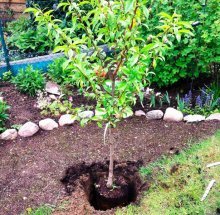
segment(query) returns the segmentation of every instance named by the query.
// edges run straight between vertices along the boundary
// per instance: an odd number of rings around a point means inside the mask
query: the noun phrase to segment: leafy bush
[[[38,91],[40,91],[44,88],[45,84],[45,80],[44,76],[41,72],[40,70],[34,70],[32,66],[30,65],[25,69],[21,69],[16,77],[13,78],[12,83],[14,83],[20,92],[21,91],[22,93],[26,93],[30,95],[30,96],[34,96],[36,95]]]
[[[150,18],[148,21],[148,29],[143,27],[142,32],[145,37],[149,38],[151,30],[158,25],[159,21],[158,17],[154,15],[162,10],[171,14],[174,10],[178,13],[183,15],[183,19],[194,22],[200,21],[200,25],[194,27],[195,31],[194,32],[195,36],[193,39],[185,38],[178,43],[173,40],[173,45],[165,54],[166,61],[159,61],[156,69],[153,70],[155,74],[150,76],[151,82],[155,83],[159,86],[165,86],[170,85],[184,78],[194,78],[199,77],[200,74],[205,73],[209,75],[211,70],[212,70],[210,65],[214,63],[220,63],[220,13],[219,0],[211,0],[207,1],[207,6],[202,6],[203,1],[191,0],[179,1],[181,0],[167,1],[156,0],[154,1],[149,1],[147,5],[150,10]]]
[[[28,27],[27,29],[20,31],[22,32],[17,32],[13,30],[10,31],[11,36],[10,36],[8,40],[9,46],[11,48],[17,48],[22,52],[31,52],[44,53],[49,51],[53,49],[53,37],[48,37],[48,32],[46,28],[40,26],[35,29],[34,27]]]
[[[4,130],[5,121],[8,120],[9,116],[7,112],[9,110],[10,106],[7,105],[7,103],[1,100],[0,101],[0,131]]]
[[[31,20],[26,17],[21,16],[21,17],[18,18],[18,19],[14,21],[8,22],[6,30],[7,32],[13,34],[17,34],[23,32],[25,32],[29,27],[30,29],[31,21]]]
[[[70,82],[72,82],[72,78],[70,77],[72,73],[72,71],[66,68],[64,70],[63,65],[63,63],[67,60],[64,58],[59,58],[55,60],[54,61],[53,63],[49,65],[48,70],[48,76],[55,82],[59,84],[64,84]]]

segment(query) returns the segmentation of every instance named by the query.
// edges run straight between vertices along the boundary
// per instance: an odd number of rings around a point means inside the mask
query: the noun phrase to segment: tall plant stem
[[[107,186],[108,188],[112,188],[113,184],[114,170],[114,146],[113,139],[111,131],[111,128],[109,128],[109,132],[110,146],[110,154],[109,169],[108,177]]]

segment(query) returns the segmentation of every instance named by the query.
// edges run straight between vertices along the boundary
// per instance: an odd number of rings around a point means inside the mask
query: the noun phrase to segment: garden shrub
[[[31,96],[35,96],[39,90],[40,91],[43,90],[43,89],[45,85],[45,80],[44,76],[40,70],[34,70],[32,66],[30,65],[25,69],[21,69],[16,77],[13,78],[12,83],[14,83],[20,92],[25,93],[26,93]]]
[[[220,63],[220,13],[219,0],[211,0],[207,1],[207,6],[202,6],[202,1],[192,0],[176,0],[172,1],[166,0],[157,0],[149,2],[147,6],[151,11],[149,15],[151,18],[148,22],[148,29],[143,27],[142,31],[146,38],[150,38],[149,29],[153,30],[156,25],[158,25],[159,19],[154,15],[161,11],[164,11],[168,13],[175,11],[183,16],[183,19],[194,22],[199,21],[202,23],[194,28],[195,37],[193,39],[185,38],[178,43],[173,40],[173,46],[166,52],[165,56],[166,60],[158,62],[157,68],[153,70],[155,74],[150,76],[151,82],[155,83],[159,86],[165,86],[173,84],[181,79],[189,78],[192,79],[198,77],[203,73],[210,74],[211,68],[210,68],[213,63]]]
[[[40,54],[45,53],[53,49],[53,37],[49,37],[48,34],[48,30],[44,27],[40,26],[36,28],[30,26],[25,29],[21,30],[23,31],[18,32],[15,30],[11,29],[10,32],[11,35],[8,40],[9,48],[14,49],[12,48],[16,48],[18,49],[22,52],[36,52]]]
[[[7,112],[9,110],[10,106],[8,105],[7,104],[7,103],[1,100],[0,101],[0,132],[4,130],[5,122],[7,119],[8,121],[9,116]]]
[[[25,31],[29,28],[31,24],[31,20],[25,17],[22,16],[18,18],[18,19],[11,22],[8,22],[6,30],[6,32],[11,33],[17,34]]]
[[[6,71],[8,72],[4,72],[2,78],[0,78],[0,80],[7,82],[8,81],[9,83],[12,78],[12,72],[10,71]]]
[[[59,84],[62,84],[69,83],[70,79],[72,83],[72,80],[71,75],[72,71],[66,68],[63,68],[63,63],[67,60],[64,58],[57,58],[59,59],[55,59],[53,63],[48,66],[48,75],[51,80]]]

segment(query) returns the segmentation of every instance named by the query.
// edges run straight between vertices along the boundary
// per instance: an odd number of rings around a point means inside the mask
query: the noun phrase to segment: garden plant
[[[0,132],[5,130],[5,126],[4,128],[6,120],[8,120],[9,116],[8,113],[8,109],[9,111],[10,107],[7,103],[2,100],[0,100]]]
[[[165,1],[157,0],[153,1],[147,1],[145,5],[148,11],[149,18],[145,21],[145,25],[140,26],[141,36],[146,39],[160,32],[154,27],[159,25],[160,19],[156,14],[162,11],[171,14],[175,12],[182,15],[182,19],[192,21],[194,28],[195,37],[192,39],[185,38],[179,42],[172,40],[172,47],[164,53],[167,61],[159,61],[156,68],[149,67],[149,70],[154,72],[156,75],[150,74],[149,77],[150,81],[160,87],[171,85],[182,80],[193,80],[201,76],[207,77],[211,75],[218,76],[220,59],[219,58],[220,49],[219,38],[220,33],[219,24],[219,16],[220,10],[218,6],[219,2],[218,0],[200,1],[195,0],[191,1],[190,0],[182,1],[176,0],[172,1],[164,0]],[[50,53],[55,45],[60,42],[55,40],[56,36],[55,34],[50,34],[50,37],[47,37],[47,29],[43,26],[37,26],[33,23],[33,19],[20,18],[17,20],[8,24],[7,32],[8,36],[8,44],[12,53],[17,51],[12,49],[18,49],[21,58],[22,52],[26,56],[30,56],[41,55],[44,53]],[[53,8],[54,10],[49,12],[56,18],[60,18],[60,20],[57,24],[61,30],[65,31],[66,34],[73,39],[75,37],[81,37],[85,32],[81,29],[75,29],[72,32],[72,21],[70,16],[65,16],[68,12],[67,8],[60,8],[56,6],[59,1],[41,2],[43,1],[28,1],[28,5],[39,4],[39,8]],[[85,4],[80,6],[88,13],[92,10],[91,5]],[[12,56],[12,60],[16,56]],[[91,15],[90,20],[91,22],[92,17]]]
[[[40,70],[34,70],[32,66],[28,65],[25,69],[22,69],[20,70],[18,75],[12,79],[12,84],[13,82],[20,92],[25,93],[26,93],[31,96],[35,96],[39,90],[40,91],[43,90],[43,89],[45,85],[45,80],[44,76]]]
[[[171,15],[161,12],[158,16],[160,20],[160,25],[154,28],[158,30],[158,34],[152,35],[148,38],[144,37],[140,30],[144,27],[148,30],[149,11],[146,6],[146,1],[133,0],[119,1],[113,1],[96,0],[92,1],[80,1],[79,3],[71,2],[60,3],[58,7],[68,11],[66,15],[71,19],[71,27],[61,29],[59,25],[61,21],[53,18],[52,10],[46,12],[36,8],[29,8],[25,12],[32,12],[39,27],[47,27],[48,31],[48,35],[56,35],[55,41],[56,41],[54,52],[64,52],[67,58],[63,66],[72,70],[71,80],[72,78],[78,87],[83,89],[83,93],[87,97],[95,99],[97,103],[93,120],[97,121],[100,126],[105,121],[104,142],[109,132],[110,157],[109,170],[107,185],[108,188],[112,188],[114,183],[113,172],[114,138],[112,134],[113,129],[121,119],[133,115],[132,107],[136,102],[138,98],[143,99],[144,92],[143,89],[148,84],[147,77],[151,66],[155,68],[158,60],[164,60],[164,53],[172,46],[172,42],[175,38],[180,42],[182,34],[192,35],[191,30],[192,28],[190,23],[182,21],[181,16],[175,13]],[[113,52],[108,56],[99,45],[106,44]],[[71,37],[71,32],[82,31],[81,37]],[[91,8],[89,12],[84,9],[85,4]],[[89,54],[82,50],[90,50]]]

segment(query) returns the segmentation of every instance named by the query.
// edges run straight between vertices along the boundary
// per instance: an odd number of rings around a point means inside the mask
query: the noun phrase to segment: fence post
[[[4,55],[7,67],[7,70],[10,71],[11,69],[9,61],[8,51],[6,45],[4,38],[3,28],[2,25],[3,27],[2,22],[0,19],[0,34],[2,46],[3,47]]]

